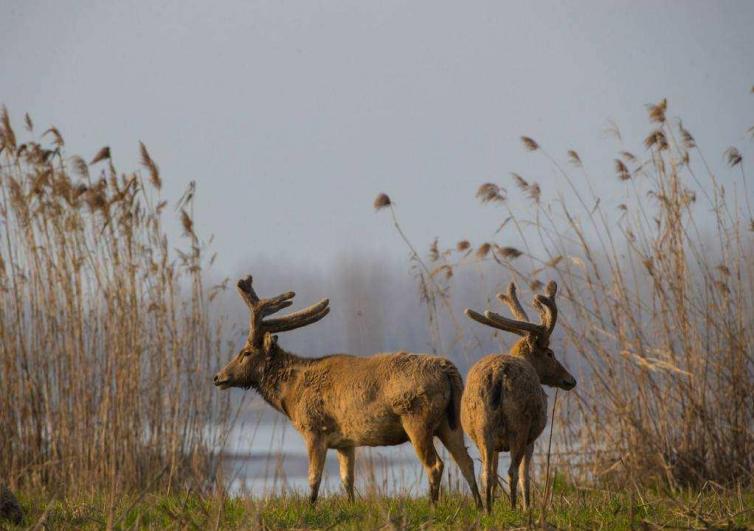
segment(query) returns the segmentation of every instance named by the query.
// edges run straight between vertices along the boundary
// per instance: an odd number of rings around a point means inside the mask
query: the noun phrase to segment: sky
[[[197,181],[197,224],[204,237],[213,234],[219,269],[228,275],[253,269],[256,262],[328,270],[335,261],[356,253],[406,260],[406,251],[385,212],[376,213],[371,205],[378,192],[390,194],[407,234],[423,249],[437,236],[451,244],[461,238],[487,239],[501,213],[480,206],[473,194],[485,180],[509,185],[511,170],[538,181],[546,193],[564,187],[557,174],[521,148],[519,136],[528,134],[562,160],[571,147],[578,150],[606,199],[618,202],[625,191],[615,177],[611,162],[620,146],[604,132],[609,119],[619,125],[628,148],[642,153],[641,141],[650,129],[644,105],[668,97],[671,116],[681,116],[716,168],[724,168],[722,153],[729,145],[738,144],[745,156],[752,151],[745,132],[754,122],[754,2],[671,1],[507,2],[381,1],[377,2],[193,1],[136,2],[3,0],[0,21],[0,97],[20,129],[23,113],[30,113],[40,133],[52,123],[63,132],[69,154],[79,153],[89,160],[102,145],[110,145],[115,163],[122,171],[138,166],[138,142],[143,140],[162,170],[165,197],[176,201],[191,180]]]

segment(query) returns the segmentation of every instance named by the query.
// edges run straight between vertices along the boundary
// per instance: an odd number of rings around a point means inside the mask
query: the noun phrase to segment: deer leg
[[[509,479],[510,499],[512,508],[516,509],[517,490],[519,475],[519,468],[527,449],[526,434],[528,434],[528,428],[516,434],[510,448],[510,456],[511,460],[508,472]]]
[[[499,452],[495,451],[493,454],[493,461],[492,468],[493,472],[492,481],[492,493],[493,501],[496,496],[497,489],[500,487],[500,484],[498,476],[499,456]]]
[[[341,448],[337,450],[337,454],[340,467],[340,476],[342,484],[350,501],[354,501],[354,476],[355,450],[352,446],[348,448]]]
[[[526,510],[530,507],[530,466],[534,448],[534,444],[530,443],[526,448],[519,470],[519,477],[520,487],[523,492],[523,509]]]
[[[310,489],[310,503],[314,504],[317,499],[320,484],[325,461],[327,448],[324,439],[314,434],[307,434],[305,437],[309,460],[308,480]]]
[[[428,476],[430,489],[430,499],[432,504],[435,505],[439,497],[439,491],[444,464],[437,454],[433,441],[433,433],[428,427],[428,423],[423,419],[407,417],[403,417],[402,422],[404,430],[415,448],[418,458],[422,463]]]
[[[474,470],[473,462],[468,453],[464,440],[463,431],[459,428],[455,430],[451,430],[448,424],[444,421],[438,433],[438,436],[443,444],[448,450],[458,465],[470,489],[478,509],[482,507],[482,502],[477,485]]]
[[[494,487],[497,480],[497,471],[494,467],[497,460],[497,453],[492,445],[485,443],[479,447],[482,462],[481,479],[482,486],[484,493],[485,504],[487,513],[490,514],[492,510]]]

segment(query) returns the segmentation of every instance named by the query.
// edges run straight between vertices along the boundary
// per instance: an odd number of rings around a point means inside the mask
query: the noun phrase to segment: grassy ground
[[[108,499],[93,496],[51,501],[39,495],[19,496],[26,514],[24,528],[44,521],[48,528],[74,528],[95,529],[112,526],[119,529],[156,528],[206,529],[285,528],[401,529],[434,528],[444,529],[473,528],[515,528],[538,527],[543,520],[540,506],[529,512],[511,509],[506,500],[498,500],[492,515],[478,512],[467,497],[457,494],[445,495],[434,510],[425,498],[362,498],[351,504],[342,496],[325,497],[313,508],[301,495],[259,500],[244,498],[207,498],[187,492],[181,495],[151,495],[128,497],[117,500],[112,510]],[[660,493],[656,492],[617,492],[561,486],[556,489],[544,519],[548,526],[571,529],[696,528],[754,529],[754,494],[750,491],[726,491],[711,488],[701,492]],[[534,502],[539,504],[541,497],[538,492]]]

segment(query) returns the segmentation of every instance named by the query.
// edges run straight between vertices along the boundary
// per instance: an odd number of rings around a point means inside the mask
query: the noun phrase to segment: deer
[[[461,404],[461,421],[464,430],[478,447],[482,463],[481,482],[487,512],[491,512],[497,477],[499,451],[509,451],[511,460],[508,472],[511,507],[516,508],[518,482],[523,492],[523,509],[530,507],[530,467],[535,442],[546,426],[547,418],[547,398],[542,385],[571,390],[576,386],[576,380],[555,357],[550,347],[550,338],[555,326],[558,314],[555,299],[557,284],[553,280],[545,287],[545,295],[537,294],[532,302],[540,317],[540,324],[531,323],[518,298],[515,284],[511,281],[505,293],[498,293],[497,298],[509,307],[515,319],[511,319],[490,311],[481,314],[467,308],[464,312],[469,318],[482,324],[522,336],[506,354],[491,354],[481,359],[470,368]]]
[[[438,437],[459,466],[478,508],[482,505],[474,474],[473,462],[468,453],[460,423],[460,403],[463,390],[463,380],[456,366],[447,359],[437,356],[404,352],[386,353],[363,357],[346,354],[335,354],[317,358],[301,357],[278,346],[278,333],[293,330],[319,321],[329,313],[329,300],[325,299],[301,310],[276,318],[268,317],[291,305],[295,293],[291,291],[269,298],[260,298],[252,286],[253,279],[250,275],[236,283],[238,291],[250,312],[248,337],[239,353],[214,376],[214,384],[224,390],[231,387],[253,389],[273,408],[286,416],[304,439],[308,455],[309,502],[316,504],[327,450],[335,448],[338,457],[341,483],[350,501],[354,500],[355,447],[397,445],[410,441],[428,476],[430,499],[433,505],[437,503],[444,464],[434,447],[434,436]]]

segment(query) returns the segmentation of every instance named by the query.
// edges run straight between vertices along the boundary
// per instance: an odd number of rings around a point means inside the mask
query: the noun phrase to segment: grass
[[[51,528],[99,529],[111,523],[118,529],[176,528],[203,529],[291,528],[306,529],[413,529],[424,528],[449,529],[528,528],[541,526],[542,516],[539,505],[529,513],[511,509],[506,499],[498,499],[491,515],[477,511],[469,497],[454,493],[443,496],[437,507],[432,508],[426,498],[384,497],[360,498],[352,504],[343,496],[325,496],[313,508],[303,496],[293,495],[268,499],[204,497],[197,494],[183,493],[168,496],[153,494],[140,498],[126,497],[119,499],[110,515],[108,499],[100,496],[65,498],[50,503],[44,496],[21,496],[21,502],[27,514],[23,526],[31,526],[43,520]],[[673,494],[656,490],[612,491],[577,487],[557,481],[545,520],[550,526],[566,529],[620,529],[669,527],[690,529],[705,528],[754,529],[754,493],[708,487],[700,491],[679,491]]]

